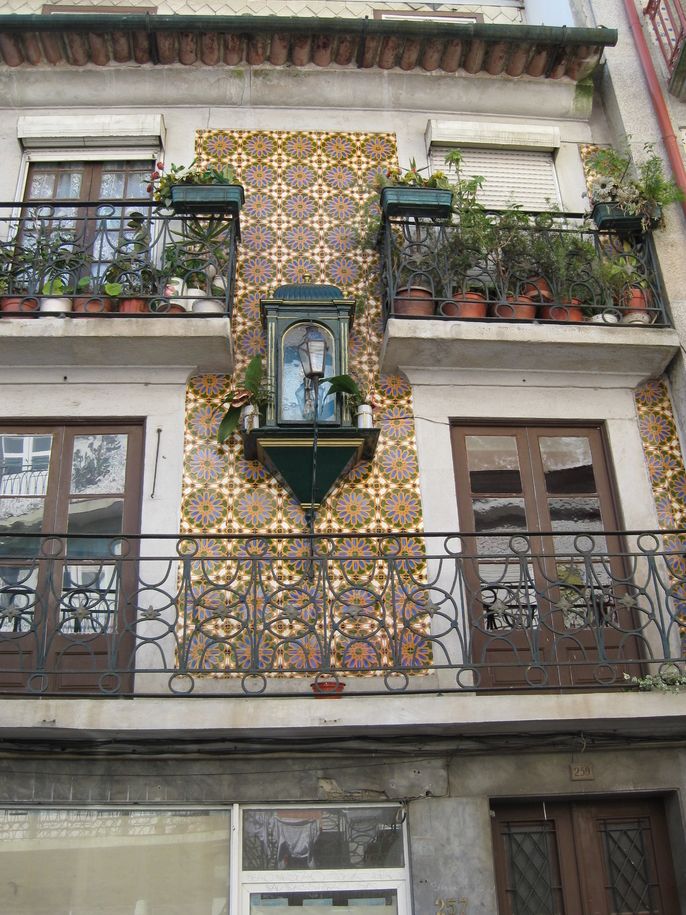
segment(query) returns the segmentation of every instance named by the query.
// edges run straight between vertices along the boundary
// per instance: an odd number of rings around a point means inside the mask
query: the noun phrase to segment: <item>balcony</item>
[[[686,98],[686,60],[684,60],[684,39],[686,35],[686,12],[682,0],[649,0],[644,12],[652,26],[655,38],[670,75],[669,91],[683,102]]]
[[[146,536],[2,534],[0,541],[0,694],[19,696],[189,696],[220,697],[273,696],[402,694],[599,691],[630,687],[627,677],[684,672],[686,625],[685,533],[574,531],[552,535],[511,531],[486,535],[367,535],[298,537]]]
[[[659,275],[651,232],[612,233],[591,228],[581,214],[529,214],[519,211],[489,212],[472,223],[411,217],[384,217],[380,233],[381,277],[385,331],[382,358],[383,371],[394,371],[408,366],[474,369],[487,368],[616,373],[630,375],[631,385],[663,371],[678,348]]]
[[[229,322],[233,297],[237,243],[240,231],[238,219],[222,212],[202,217],[178,215],[146,201],[110,200],[79,204],[32,201],[23,205],[0,204],[0,357],[5,365],[49,364],[64,365],[186,365],[197,370],[231,372],[232,364]]]

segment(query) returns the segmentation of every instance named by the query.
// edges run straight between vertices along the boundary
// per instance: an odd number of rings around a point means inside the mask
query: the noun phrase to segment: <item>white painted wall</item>
[[[108,420],[126,417],[145,420],[145,435],[143,489],[141,513],[141,534],[178,533],[183,456],[184,412],[187,369],[156,369],[76,368],[33,368],[27,369],[0,370],[0,421],[92,418],[94,423],[105,424]],[[158,427],[161,431],[154,497],[152,489],[155,472]],[[136,381],[130,380],[135,373]]]
[[[574,26],[575,24],[568,0],[525,0],[525,21],[530,25],[565,26]]]

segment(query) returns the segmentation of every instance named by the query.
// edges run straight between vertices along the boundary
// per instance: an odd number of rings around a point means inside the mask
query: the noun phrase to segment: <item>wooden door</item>
[[[142,427],[137,425],[90,426],[48,425],[38,428],[0,429],[0,686],[41,691],[126,691],[130,685],[129,669],[135,630],[136,540],[119,540],[121,534],[136,534],[139,523]]]
[[[661,799],[627,799],[570,802],[538,801],[525,804],[495,806],[493,824],[496,879],[500,915],[678,915],[679,909],[663,805]]]
[[[624,576],[620,545],[616,533],[618,527],[602,435],[599,428],[511,426],[455,426],[452,435],[461,532],[465,534],[465,578],[472,620],[471,660],[480,672],[480,686],[497,687],[581,685],[606,681],[636,667],[616,669],[617,660],[635,660],[639,655],[629,611],[617,605],[617,589]]]

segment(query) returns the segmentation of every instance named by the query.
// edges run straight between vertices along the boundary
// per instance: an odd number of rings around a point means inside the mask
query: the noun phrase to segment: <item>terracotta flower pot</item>
[[[434,315],[435,307],[432,292],[424,287],[411,286],[397,289],[393,304],[393,314],[398,315],[423,316]]]
[[[531,276],[522,287],[522,294],[530,298],[532,301],[548,303],[554,301],[554,296],[549,283],[543,276]]]
[[[584,316],[580,301],[577,299],[573,299],[568,302],[551,305],[546,305],[541,308],[538,315],[543,319],[558,322],[567,322],[580,323],[584,321]]]
[[[654,313],[649,311],[650,297],[649,292],[639,287],[633,286],[627,291],[622,308],[623,315],[621,319],[621,324],[633,324],[648,325],[652,323],[654,319]]]
[[[333,679],[329,680],[325,679],[318,679],[310,683],[310,686],[315,698],[340,698],[345,688],[345,683]]]
[[[487,302],[484,294],[475,292],[466,292],[464,293],[456,293],[453,297],[452,301],[443,302],[439,308],[442,315],[449,317],[454,317],[462,319],[470,318],[475,319],[485,318],[487,313]]]
[[[146,313],[148,309],[147,301],[142,298],[128,297],[130,298],[120,298],[118,310],[121,313],[131,314],[142,313]]]
[[[38,308],[38,300],[34,298],[29,298],[18,296],[5,295],[0,297],[0,312],[9,316],[34,314]]]
[[[74,299],[73,306],[73,311],[80,313],[104,313],[113,311],[113,301],[110,297],[96,296],[78,296]]]
[[[497,318],[508,320],[515,320],[530,321],[534,319],[536,315],[537,307],[528,296],[521,295],[517,296],[512,295],[508,295],[505,302],[499,302],[494,304],[491,308],[491,316]]]

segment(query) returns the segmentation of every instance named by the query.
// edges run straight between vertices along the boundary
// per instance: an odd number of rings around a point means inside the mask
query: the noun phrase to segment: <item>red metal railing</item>
[[[666,63],[671,73],[677,61],[686,33],[686,13],[683,0],[650,0],[643,11],[652,24],[657,41]]]

